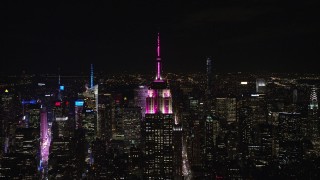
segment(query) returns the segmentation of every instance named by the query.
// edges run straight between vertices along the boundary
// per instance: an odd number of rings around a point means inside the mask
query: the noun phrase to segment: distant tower
[[[293,103],[296,104],[298,99],[298,94],[297,89],[294,89],[293,92]]]
[[[212,78],[212,60],[209,56],[206,61],[206,67],[207,83],[207,88],[206,86],[207,93],[211,94]]]
[[[314,87],[312,87],[310,96],[310,100],[309,109],[318,109],[318,105],[317,96],[316,88]]]
[[[308,131],[311,138],[317,138],[319,134],[318,115],[318,104],[316,88],[314,87],[312,87],[311,90],[310,98],[310,102],[308,108],[308,117],[309,129]]]
[[[258,78],[260,79],[256,79],[256,92],[259,93],[266,93],[266,84],[265,79],[264,79]]]
[[[61,86],[61,82],[60,71],[60,67],[58,70],[58,86],[59,88],[58,95],[57,99],[60,101],[62,101],[62,92],[60,92],[64,90],[64,86]]]
[[[60,86],[61,82],[60,79],[61,81],[60,76],[60,68],[58,68],[58,85]]]
[[[241,152],[246,152],[247,154],[247,149],[248,145],[252,144],[252,139],[253,139],[252,135],[253,127],[253,112],[252,108],[248,106],[243,106],[245,107],[241,107],[237,110],[238,116],[239,130],[240,146]]]
[[[157,72],[155,80],[151,84],[148,91],[148,95],[146,99],[146,110],[145,119],[143,123],[144,128],[143,132],[144,134],[145,152],[146,152],[145,156],[144,173],[145,179],[173,179],[173,158],[174,154],[173,143],[173,131],[174,121],[172,109],[172,99],[170,89],[168,89],[167,84],[161,77],[161,69],[160,46],[160,38],[158,32],[158,37],[157,56],[156,60],[157,64]]]
[[[204,99],[204,108],[205,112],[211,112],[213,103],[212,102],[212,92],[213,88],[212,83],[212,59],[209,57],[207,57],[206,62],[206,80],[207,80]]]
[[[94,73],[93,64],[91,64],[90,78],[90,88],[93,88],[94,84]]]

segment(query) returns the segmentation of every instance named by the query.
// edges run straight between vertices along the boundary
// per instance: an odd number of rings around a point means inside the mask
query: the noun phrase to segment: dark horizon
[[[199,1],[191,3],[182,3],[166,1],[130,2],[120,2],[116,1],[93,3],[70,3],[66,2],[56,3],[39,3],[31,2],[19,3],[8,1],[5,9],[7,30],[2,36],[5,47],[1,62],[1,74],[19,74],[24,70],[30,74],[56,73],[60,67],[62,73],[75,74],[88,72],[91,63],[95,64],[96,72],[116,73],[125,71],[150,74],[155,71],[156,45],[157,32],[160,32],[161,40],[161,55],[163,62],[164,72],[205,72],[206,57],[212,57],[214,69],[218,72],[258,72],[262,71],[271,72],[307,72],[314,73],[319,72],[315,65],[320,56],[317,52],[319,45],[317,22],[318,16],[314,0],[300,2],[267,0],[259,1],[252,0],[240,3],[236,0],[225,2],[215,2]]]

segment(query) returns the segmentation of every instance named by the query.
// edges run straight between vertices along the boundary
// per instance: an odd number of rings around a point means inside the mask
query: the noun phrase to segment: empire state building
[[[172,109],[172,98],[170,90],[166,82],[161,76],[161,69],[160,44],[160,38],[158,32],[157,45],[157,53],[156,64],[157,72],[155,80],[151,84],[148,90],[148,94],[146,100],[146,110],[144,123],[145,153],[144,175],[145,179],[173,179],[173,139],[173,129],[174,121]]]

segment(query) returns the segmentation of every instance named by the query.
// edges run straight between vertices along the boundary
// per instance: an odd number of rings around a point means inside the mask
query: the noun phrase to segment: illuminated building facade
[[[204,150],[204,158],[203,165],[205,169],[205,177],[209,178],[213,178],[215,174],[214,170],[217,158],[216,155],[216,148],[215,148],[217,145],[216,141],[218,136],[219,130],[219,123],[217,117],[214,116],[209,114],[205,118],[205,131]]]
[[[253,118],[252,120],[253,113],[252,108],[246,106],[238,109],[237,114],[238,112],[239,133],[240,143],[240,148],[242,152],[247,152],[248,145],[253,143],[252,131],[253,129]]]
[[[73,135],[73,130],[75,126],[75,124],[72,118],[68,116],[69,112],[69,104],[71,104],[67,101],[56,101],[53,108],[54,119],[53,123],[55,130],[55,136],[64,137],[68,137]]]
[[[141,122],[142,118],[140,108],[132,107],[133,108],[128,107],[126,109],[125,107],[122,115],[123,121],[123,127],[124,137],[125,147],[129,152],[129,150],[132,144],[133,145],[138,147],[140,146],[141,132]]]
[[[84,103],[84,101],[82,100],[78,100],[76,101],[75,102],[75,129],[79,129],[82,128],[82,114]]]
[[[105,93],[100,93],[98,99],[99,99],[98,108],[99,115],[97,121],[97,125],[99,125],[97,128],[97,132],[99,132],[96,136],[100,139],[109,141],[111,139],[112,135],[112,124],[111,124],[113,108],[113,99],[111,94]]]
[[[296,113],[280,112],[279,115],[279,130],[278,134],[279,144],[278,146],[279,148],[277,153],[278,155],[280,165],[284,165],[290,163],[297,162],[301,161],[303,154],[303,150],[300,141],[300,139],[302,139],[301,129],[302,123],[301,115],[300,113]]]
[[[224,118],[228,123],[236,122],[236,98],[216,98],[216,113],[220,118]]]
[[[38,104],[30,104],[26,105],[22,105],[24,106],[23,120],[25,124],[26,127],[31,127],[35,128],[39,127],[40,111],[40,105]]]
[[[72,172],[72,167],[74,154],[71,153],[75,151],[76,150],[72,149],[73,145],[73,142],[71,138],[57,137],[58,138],[53,138],[50,147],[50,155],[48,163],[48,169],[49,169],[48,173],[49,179],[70,178],[72,178],[71,174]]]
[[[95,134],[96,136],[101,137],[101,119],[99,119],[98,96],[98,85],[95,85],[91,88],[82,93],[84,100],[83,106],[85,115],[83,119],[82,120],[82,126],[86,131],[86,139],[91,143],[94,139]]]
[[[280,112],[278,117],[279,127],[280,130],[279,131],[278,137],[280,137],[280,141],[284,142],[286,141],[290,141],[299,140],[299,137],[300,139],[302,135],[301,128],[301,114],[299,113]]]
[[[266,98],[265,94],[251,94],[249,95],[245,95],[240,98],[239,99],[237,102],[237,108],[239,109],[243,107],[250,107],[252,111],[252,122],[253,126],[255,126],[260,123],[265,123],[267,120],[267,113]]]
[[[39,161],[39,157],[37,156],[39,147],[39,128],[18,128],[15,130],[14,145],[14,152],[5,154],[0,159],[0,178],[9,179],[37,179],[38,177],[37,170],[37,166]]]
[[[139,86],[138,88],[134,89],[134,105],[141,108],[141,112],[143,117],[144,117],[146,110],[146,98],[148,94],[148,87],[146,86]]]
[[[157,68],[157,72],[155,80],[151,83],[146,100],[146,111],[144,123],[144,131],[145,153],[144,177],[147,179],[173,179],[173,158],[174,154],[173,147],[173,129],[174,121],[172,109],[172,99],[170,89],[168,89],[166,82],[162,79],[161,74],[160,42],[159,35],[158,33],[157,60],[156,58]]]

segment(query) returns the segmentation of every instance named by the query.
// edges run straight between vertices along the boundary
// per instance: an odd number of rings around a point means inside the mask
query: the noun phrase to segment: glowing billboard
[[[28,101],[22,100],[22,102],[20,103],[25,104],[36,104],[38,102],[36,100],[32,100]]]
[[[84,101],[82,100],[76,100],[75,102],[75,106],[82,107],[84,105]]]

